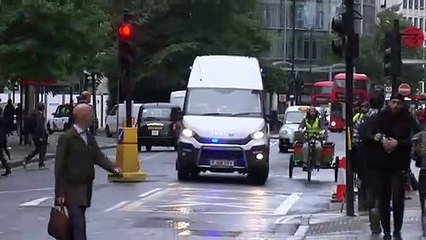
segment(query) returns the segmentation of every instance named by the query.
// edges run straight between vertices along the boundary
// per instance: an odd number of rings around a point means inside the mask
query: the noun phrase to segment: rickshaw
[[[290,156],[289,165],[289,178],[293,178],[293,172],[294,168],[301,168],[307,172],[307,177],[308,181],[311,181],[311,175],[313,170],[326,169],[334,169],[334,181],[337,182],[338,174],[338,156],[335,157],[335,145],[333,142],[329,142],[325,140],[322,141],[322,149],[321,158],[319,166],[316,166],[315,159],[314,160],[315,152],[315,141],[320,138],[319,134],[315,134],[310,136],[303,131],[296,131],[295,134],[294,153]],[[309,156],[306,165],[303,161],[303,150],[302,150],[304,142],[309,142]]]

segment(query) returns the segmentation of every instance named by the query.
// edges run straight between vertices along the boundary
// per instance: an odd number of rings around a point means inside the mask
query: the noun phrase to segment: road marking
[[[292,193],[286,200],[281,203],[279,207],[275,210],[274,215],[285,215],[290,209],[298,200],[302,195],[302,193]]]
[[[122,201],[113,206],[105,210],[104,211],[104,212],[108,212],[113,211],[120,208],[121,207],[129,203],[131,201]]]
[[[154,189],[139,195],[140,199],[136,201],[130,203],[119,209],[119,211],[136,211],[136,209],[149,199],[161,193],[165,193],[164,192],[162,188],[156,188]]]
[[[54,188],[37,188],[35,189],[30,189],[16,190],[4,191],[0,191],[0,194],[4,194],[17,193],[21,193],[37,191],[43,191],[54,190]]]
[[[245,211],[241,212],[191,212],[191,214],[208,215],[248,215],[265,216],[265,217],[269,216],[273,216],[274,215],[270,211],[262,212]],[[120,211],[128,211],[145,213],[170,214],[172,213],[176,214],[180,214],[178,213],[185,215],[185,213],[180,213],[180,211],[179,210],[171,211],[166,211],[155,209],[157,210],[144,209],[140,209],[134,208],[136,209],[128,210],[124,210],[120,209]]]
[[[174,186],[178,184],[179,183],[169,183],[168,186]]]
[[[48,199],[52,199],[54,197],[42,197],[44,198],[35,199],[31,201],[20,204],[19,207],[27,207],[40,205],[41,203]]]
[[[157,192],[162,190],[162,188],[156,188],[154,189],[153,189],[144,193],[140,194],[139,197],[142,198],[148,197],[150,195]]]
[[[301,227],[300,225],[294,234],[294,236],[303,236],[301,237],[305,236],[305,235],[309,228],[309,225],[301,225]]]

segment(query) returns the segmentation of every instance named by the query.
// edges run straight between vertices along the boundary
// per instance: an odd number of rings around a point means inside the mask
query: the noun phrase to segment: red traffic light
[[[124,24],[121,24],[118,30],[119,36],[122,38],[131,38],[133,35],[133,27],[132,25],[127,23],[122,23]]]

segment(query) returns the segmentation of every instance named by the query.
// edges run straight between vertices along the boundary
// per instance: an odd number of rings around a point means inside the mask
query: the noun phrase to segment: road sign
[[[406,46],[411,48],[422,47],[424,42],[424,37],[423,30],[420,29],[414,26],[409,26],[404,30],[402,34],[402,38]]]
[[[399,94],[404,95],[402,96],[407,96],[411,93],[411,89],[410,85],[406,84],[407,83],[403,83],[399,85],[398,90]]]
[[[287,97],[286,94],[279,94],[279,102],[286,102]]]
[[[122,142],[124,138],[124,133],[123,129],[119,129],[117,135],[117,141],[118,143],[122,143]]]

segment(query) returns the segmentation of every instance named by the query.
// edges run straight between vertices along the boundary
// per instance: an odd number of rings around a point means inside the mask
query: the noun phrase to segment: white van
[[[105,132],[107,137],[110,137],[117,132],[118,128],[124,124],[126,120],[126,109],[125,103],[121,103],[118,105],[116,104],[110,111],[107,115],[105,119]],[[133,123],[136,124],[137,117],[139,112],[139,110],[142,105],[141,103],[132,103],[132,115]]]
[[[177,91],[171,92],[170,97],[170,103],[179,107],[183,110],[184,102],[186,94],[186,90],[181,90],[183,91]]]
[[[176,165],[179,180],[183,180],[190,176],[195,177],[201,172],[237,172],[241,174],[248,174],[249,179],[263,186],[269,176],[269,130],[264,110],[264,94],[260,68],[257,58],[230,56],[200,56],[195,59],[192,68],[188,83],[182,122],[182,129],[178,142],[178,154]]]

